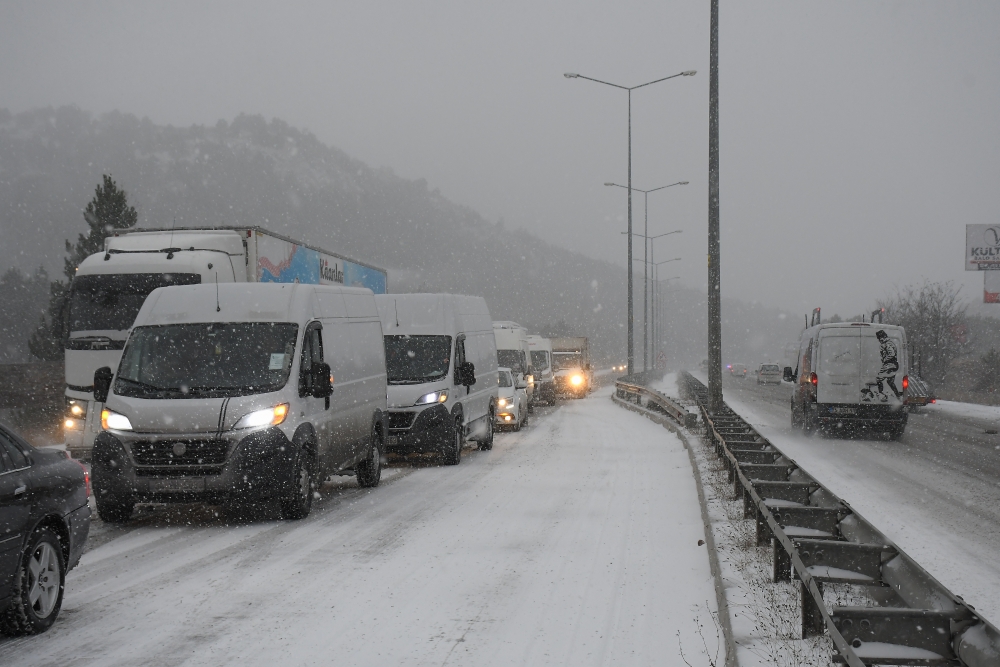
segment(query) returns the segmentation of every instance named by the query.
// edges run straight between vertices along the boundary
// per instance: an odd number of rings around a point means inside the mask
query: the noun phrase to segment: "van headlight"
[[[513,404],[513,399],[500,397],[498,400],[498,406],[502,408]]]
[[[414,405],[425,405],[446,402],[448,397],[448,390],[441,390],[439,391],[433,392],[423,395],[416,401]]]
[[[266,426],[276,426],[282,423],[287,416],[289,408],[288,403],[283,403],[270,408],[255,411],[245,415],[235,424],[234,429],[256,428]]]
[[[581,374],[576,374],[571,377],[570,382],[575,386],[580,386],[583,382],[583,378]]]
[[[126,416],[108,409],[103,409],[101,413],[101,423],[104,430],[132,431],[133,429],[129,419]]]

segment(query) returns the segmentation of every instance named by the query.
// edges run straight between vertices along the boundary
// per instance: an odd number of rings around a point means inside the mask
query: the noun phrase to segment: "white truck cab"
[[[529,346],[531,364],[534,372],[534,389],[536,401],[544,401],[549,405],[553,405],[556,400],[556,389],[554,379],[554,372],[551,340],[538,335],[529,335],[527,338]]]
[[[386,291],[386,271],[282,237],[257,227],[210,228],[212,229],[131,230],[106,238],[104,250],[83,259],[71,284],[65,316],[65,371],[68,414],[64,422],[64,438],[70,452],[79,458],[87,458],[100,428],[101,405],[93,399],[93,372],[102,366],[116,367],[130,328],[146,297],[156,288],[179,285],[272,282],[359,286],[380,294]]]

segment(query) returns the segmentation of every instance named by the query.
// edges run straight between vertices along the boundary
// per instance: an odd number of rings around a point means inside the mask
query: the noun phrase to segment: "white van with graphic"
[[[896,439],[902,436],[907,422],[907,411],[903,409],[908,381],[908,356],[905,330],[900,326],[858,322],[842,322],[816,325],[806,329],[801,338],[796,369],[785,367],[785,379],[797,382],[791,401],[791,425],[810,431],[821,428],[828,431],[864,429]]]

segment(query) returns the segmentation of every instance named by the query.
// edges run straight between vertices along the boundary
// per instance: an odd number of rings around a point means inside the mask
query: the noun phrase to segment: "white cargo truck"
[[[535,389],[535,401],[544,401],[549,405],[554,405],[556,398],[556,393],[554,381],[554,374],[552,360],[552,347],[551,340],[538,335],[529,335],[528,340],[532,366],[534,371]]]
[[[64,435],[68,450],[77,458],[88,458],[97,434],[101,432],[100,416],[102,405],[93,401],[93,372],[104,366],[116,368],[130,328],[147,296],[158,287],[211,283],[258,282],[297,283],[365,287],[377,294],[387,292],[387,271],[249,225],[245,227],[189,228],[126,231],[106,239],[104,250],[82,260],[71,286],[64,319],[65,376],[68,413],[64,422]]]

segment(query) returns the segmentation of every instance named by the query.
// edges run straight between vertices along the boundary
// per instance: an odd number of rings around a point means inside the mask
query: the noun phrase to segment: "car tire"
[[[463,428],[461,418],[456,418],[449,440],[445,444],[445,448],[443,452],[443,460],[445,465],[458,465],[461,460],[461,453],[463,442]]]
[[[122,497],[116,494],[109,492],[95,494],[98,515],[104,523],[119,524],[123,524],[128,522],[134,510],[135,502],[133,498],[129,497]]]
[[[359,486],[365,488],[370,488],[377,487],[380,481],[382,469],[382,438],[377,428],[373,425],[370,441],[371,439],[369,450],[365,459],[356,464],[356,475]]]
[[[299,520],[305,518],[310,512],[313,499],[314,486],[312,461],[308,450],[303,447],[296,447],[292,470],[292,477],[289,481],[289,489],[281,500],[281,513],[283,518],[287,520]]]
[[[479,449],[482,451],[488,451],[492,449],[493,445],[494,437],[496,426],[496,416],[493,408],[491,408],[488,413],[487,426],[487,435],[479,444]]]
[[[36,530],[30,537],[27,548],[22,554],[14,577],[13,598],[0,618],[0,631],[8,635],[29,635],[41,633],[49,629],[55,621],[61,608],[65,581],[65,568],[61,540],[52,530],[43,527]]]

